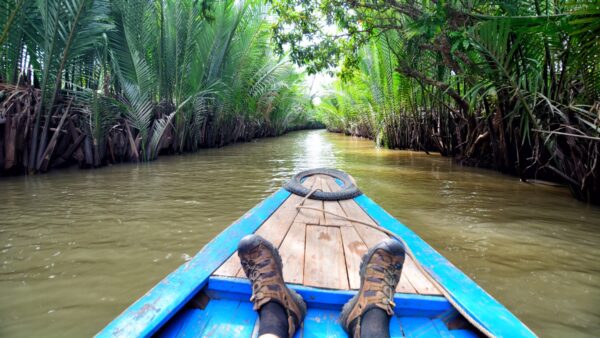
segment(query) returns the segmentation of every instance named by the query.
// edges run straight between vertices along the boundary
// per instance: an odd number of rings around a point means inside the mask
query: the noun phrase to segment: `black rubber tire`
[[[300,172],[294,176],[284,185],[284,188],[289,191],[300,196],[305,197],[311,190],[302,185],[303,179],[309,176],[316,175],[326,175],[342,181],[343,185],[341,190],[334,192],[329,192],[315,191],[309,198],[311,199],[329,201],[334,201],[351,199],[362,194],[362,193],[356,186],[348,174],[340,170],[327,168],[317,168]]]

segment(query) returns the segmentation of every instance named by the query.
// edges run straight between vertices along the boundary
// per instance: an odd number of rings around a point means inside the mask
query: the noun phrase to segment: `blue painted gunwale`
[[[452,300],[474,320],[496,337],[537,337],[531,330],[507,309],[423,240],[411,230],[388,213],[370,198],[363,194],[353,199],[376,223],[394,233],[403,240],[413,254],[416,261],[449,293]]]
[[[236,251],[238,242],[246,235],[254,232],[280,207],[291,194],[284,189],[280,189],[245,214],[208,243],[189,261],[170,274],[128,308],[98,333],[95,337],[146,337],[153,334],[206,285],[211,274],[227,259]]]

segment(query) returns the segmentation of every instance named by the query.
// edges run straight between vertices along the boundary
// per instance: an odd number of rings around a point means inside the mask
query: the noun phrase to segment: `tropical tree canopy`
[[[276,55],[270,48],[271,31],[268,16],[269,6],[260,1],[136,0],[54,0],[50,1],[2,0],[0,7],[0,117],[8,136],[1,138],[0,149],[8,150],[0,156],[0,172],[41,171],[76,160],[83,166],[98,166],[110,162],[153,159],[161,152],[181,152],[264,136],[276,135],[315,123],[309,118],[310,100],[305,94],[303,77],[285,55]]]
[[[494,168],[504,172],[519,175],[522,179],[543,178],[566,182],[578,198],[600,203],[600,137],[600,4],[596,1],[526,1],[518,0],[476,1],[393,0],[389,1],[284,0],[273,2],[278,19],[274,27],[275,40],[280,51],[289,50],[292,59],[310,72],[328,70],[337,74],[339,79],[320,108],[321,117],[328,128],[375,139],[382,146],[440,152],[444,155],[455,156],[461,163]]]

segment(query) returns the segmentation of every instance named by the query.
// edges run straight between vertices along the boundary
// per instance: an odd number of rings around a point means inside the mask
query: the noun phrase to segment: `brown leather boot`
[[[400,279],[402,269],[405,257],[405,251],[402,245],[399,241],[392,239],[388,239],[371,248],[362,258],[360,273],[361,279],[361,287],[359,291],[349,302],[344,305],[340,317],[340,321],[345,331],[354,337],[360,337],[361,317],[368,310],[374,307],[379,307],[388,313],[391,317],[394,313],[394,298],[395,290]],[[350,332],[351,324],[356,319],[357,321],[353,328],[354,332]]]
[[[289,334],[290,338],[302,322],[306,314],[306,305],[302,298],[295,291],[290,289],[285,285],[282,272],[282,262],[278,252],[274,246],[259,235],[248,235],[241,240],[238,246],[238,255],[245,273],[252,285],[252,296],[250,299],[254,304],[254,310],[258,311],[265,304],[272,301],[279,303],[286,311],[288,316]]]

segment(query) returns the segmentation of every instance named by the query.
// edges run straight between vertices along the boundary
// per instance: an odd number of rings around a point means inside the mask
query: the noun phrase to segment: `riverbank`
[[[324,127],[321,123],[307,118],[291,122],[283,126],[273,125],[266,120],[236,118],[228,122],[224,120],[209,116],[203,120],[201,126],[197,129],[198,135],[191,137],[181,134],[183,121],[171,115],[167,120],[165,115],[155,118],[161,126],[160,130],[153,129],[149,135],[145,135],[130,124],[127,118],[115,116],[110,127],[105,127],[106,134],[94,132],[86,120],[86,111],[92,108],[77,101],[62,102],[54,115],[46,119],[41,137],[45,142],[40,143],[39,155],[33,156],[34,160],[30,162],[30,153],[35,150],[37,144],[33,136],[33,122],[35,118],[35,108],[41,95],[39,90],[29,87],[17,87],[0,84],[0,111],[2,119],[0,123],[0,177],[49,172],[47,171],[76,165],[82,169],[97,168],[122,163],[154,160],[159,156],[194,152],[204,148],[216,148],[239,142],[247,142],[254,139],[279,136],[289,131],[309,129],[319,129]]]
[[[375,137],[371,128],[367,126],[356,126],[348,129],[333,128],[327,127],[328,132],[363,138],[373,141],[375,145],[390,149],[418,151],[427,154],[431,152],[435,152],[445,157],[452,158],[457,164],[469,167],[473,167],[493,170],[500,173],[519,178],[523,182],[529,182],[535,184],[541,183],[566,187],[571,193],[573,197],[584,202],[593,204],[600,205],[600,196],[593,192],[598,189],[590,189],[589,195],[583,196],[581,191],[567,177],[559,175],[547,168],[544,170],[531,170],[535,163],[530,164],[526,171],[521,171],[516,168],[524,164],[514,163],[505,167],[499,167],[495,161],[491,158],[492,153],[479,157],[466,156],[460,152],[456,153],[448,153],[435,146],[430,137],[422,135],[427,142],[421,143],[415,141],[390,143]],[[489,133],[478,138],[485,141],[476,143],[485,143],[489,141]],[[591,185],[595,184],[600,181],[592,181]],[[403,134],[399,132],[396,134]]]
[[[515,178],[490,171],[456,165],[451,159],[422,153],[374,148],[371,141],[320,131],[299,131],[280,136],[174,156],[167,156],[146,164],[115,165],[93,170],[64,169],[41,175],[15,177],[0,181],[0,213],[6,215],[0,225],[0,335],[15,338],[45,336],[77,337],[93,335],[164,276],[176,268],[242,214],[283,185],[294,173],[307,168],[329,166],[350,172],[364,192],[410,228],[488,291],[542,337],[594,337],[600,328],[600,288],[597,282],[600,277],[593,264],[598,261],[600,209],[573,200],[566,189],[522,184]]]

